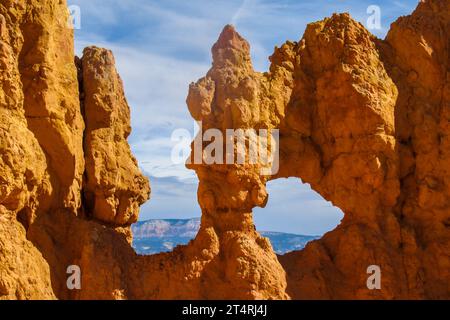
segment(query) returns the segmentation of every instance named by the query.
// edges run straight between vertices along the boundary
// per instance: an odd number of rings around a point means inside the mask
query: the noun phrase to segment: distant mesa
[[[138,222],[132,225],[131,229],[134,236],[133,246],[137,253],[143,255],[147,255],[172,251],[177,245],[187,245],[189,241],[194,239],[200,228],[201,218],[193,218],[191,219],[154,219]],[[307,243],[320,238],[319,236],[313,236],[299,235],[280,232],[263,231],[259,234],[269,239],[275,252],[281,255],[293,251],[303,249]]]

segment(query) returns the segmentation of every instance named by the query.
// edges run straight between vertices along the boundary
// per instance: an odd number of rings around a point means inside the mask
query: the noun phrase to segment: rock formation
[[[148,199],[149,191],[148,180],[142,176],[125,140],[130,132],[129,109],[122,92],[122,85],[113,65],[113,60],[109,51],[93,48],[87,49],[84,58],[76,65],[74,57],[73,33],[68,22],[68,11],[64,1],[17,1],[1,0],[0,7],[1,88],[0,93],[1,131],[0,229],[0,298],[64,298],[68,295],[59,291],[65,287],[66,269],[87,255],[96,228],[108,228],[126,242],[130,240],[129,225],[137,220],[138,206]]]
[[[0,0],[0,298],[43,299],[313,299],[403,299],[450,298],[450,64],[449,52],[450,2],[446,0],[423,0],[412,15],[398,19],[392,26],[385,40],[377,39],[347,14],[337,14],[308,26],[300,42],[287,42],[274,51],[269,72],[259,73],[252,69],[249,44],[230,26],[226,26],[213,48],[213,66],[206,76],[190,86],[187,104],[194,119],[202,122],[202,129],[224,134],[229,129],[278,131],[279,169],[273,174],[267,174],[268,163],[245,161],[233,164],[208,163],[203,153],[201,163],[194,161],[198,144],[208,147],[209,143],[196,138],[188,167],[196,171],[200,181],[198,197],[202,212],[201,228],[196,238],[186,246],[177,247],[173,252],[139,257],[131,247],[130,225],[137,220],[139,206],[147,199],[150,191],[147,179],[142,176],[126,141],[130,131],[129,109],[111,52],[97,48],[87,48],[80,60],[73,57],[73,34],[67,24],[65,1]],[[256,206],[265,207],[268,197],[265,186],[268,181],[285,177],[298,177],[346,213],[342,223],[319,240],[312,242],[303,250],[276,257],[268,240],[257,233],[252,220],[252,209]],[[76,264],[82,269],[82,290],[68,290],[66,268]],[[382,271],[382,290],[369,290],[366,285],[369,265],[379,265]],[[233,149],[224,156],[238,156],[239,150]],[[250,135],[245,138],[250,145],[254,138]]]
[[[147,200],[149,190],[148,181],[140,172],[126,140],[131,131],[130,122],[130,111],[124,95],[122,82],[116,71],[112,52],[96,48],[86,48],[80,65],[82,85],[82,107],[84,111],[86,127],[84,134],[85,168],[86,176],[83,194],[87,211],[97,220],[118,225],[129,225],[137,221],[138,217],[139,206]]]

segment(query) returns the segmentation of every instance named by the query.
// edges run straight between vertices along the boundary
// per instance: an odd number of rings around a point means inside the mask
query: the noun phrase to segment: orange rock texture
[[[94,218],[104,222],[119,225],[129,225],[137,221],[139,208],[148,198],[149,187],[148,180],[141,174],[134,157],[126,140],[131,132],[130,121],[130,111],[124,95],[122,82],[115,69],[115,64],[112,52],[96,48],[86,48],[80,63],[82,86],[82,110],[84,110],[86,129],[84,133],[85,169],[85,183],[83,191],[86,209]]]
[[[202,122],[202,129],[222,133],[229,129],[278,131],[279,169],[275,174],[267,174],[267,164],[245,162],[232,164],[209,163],[202,153],[203,163],[193,162],[197,143],[207,147],[209,143],[196,139],[188,168],[195,170],[200,180],[198,197],[202,212],[202,225],[197,237],[186,246],[177,247],[173,252],[139,257],[130,246],[130,225],[137,220],[140,205],[148,199],[150,191],[148,180],[141,173],[127,143],[130,132],[130,113],[111,51],[94,47],[85,49],[83,58],[73,56],[73,32],[68,28],[66,4],[58,0],[0,0],[0,299],[389,299],[450,299],[450,77],[449,58],[450,2],[446,0],[423,0],[411,15],[396,20],[384,41],[377,39],[347,14],[340,14],[309,25],[299,42],[287,42],[273,52],[269,73],[253,71],[249,44],[230,26],[226,26],[213,48],[213,64],[206,76],[190,86],[187,103],[193,118]],[[346,214],[339,226],[301,251],[276,257],[269,242],[255,231],[251,209],[267,204],[266,184],[269,180],[297,176]],[[67,289],[67,268],[77,264],[82,272],[82,289]],[[381,267],[381,290],[368,290],[366,283],[370,264]]]

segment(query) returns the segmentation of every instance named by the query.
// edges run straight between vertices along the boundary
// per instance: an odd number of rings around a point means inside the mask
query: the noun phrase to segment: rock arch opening
[[[326,200],[311,188],[309,184],[304,183],[298,178],[283,178],[274,180],[268,182],[266,187],[269,195],[269,199],[265,208],[255,208],[253,211],[254,221],[256,228],[260,234],[269,239],[276,254],[282,254],[303,249],[308,242],[321,238],[325,233],[334,229],[340,222],[344,215],[342,211],[330,202]]]

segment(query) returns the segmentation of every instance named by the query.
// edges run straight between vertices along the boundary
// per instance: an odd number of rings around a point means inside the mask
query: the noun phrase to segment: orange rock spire
[[[111,51],[94,47],[85,49],[82,59],[73,59],[73,32],[68,28],[65,1],[3,0],[0,7],[0,299],[356,299],[450,299],[450,115],[449,48],[450,2],[446,0],[423,0],[410,16],[399,18],[392,26],[385,40],[377,39],[347,14],[337,14],[308,26],[300,42],[287,42],[274,51],[269,72],[263,74],[253,71],[249,44],[230,26],[226,26],[212,50],[213,64],[206,76],[190,86],[187,104],[193,118],[202,122],[204,129],[256,129],[279,130],[280,170],[271,176],[261,174],[261,164],[189,164],[199,177],[198,199],[202,210],[201,230],[193,241],[170,252],[151,256],[138,256],[130,246],[130,224],[137,220],[140,205],[149,198],[149,182],[141,173],[127,143],[130,127],[129,109]],[[345,217],[339,226],[301,251],[276,257],[269,242],[255,231],[251,209],[257,206],[264,207],[268,198],[266,182],[282,177],[297,177],[344,211]],[[369,290],[366,285],[367,267],[378,264],[382,271],[382,290]],[[68,290],[66,268],[75,264],[82,269],[82,290]]]

